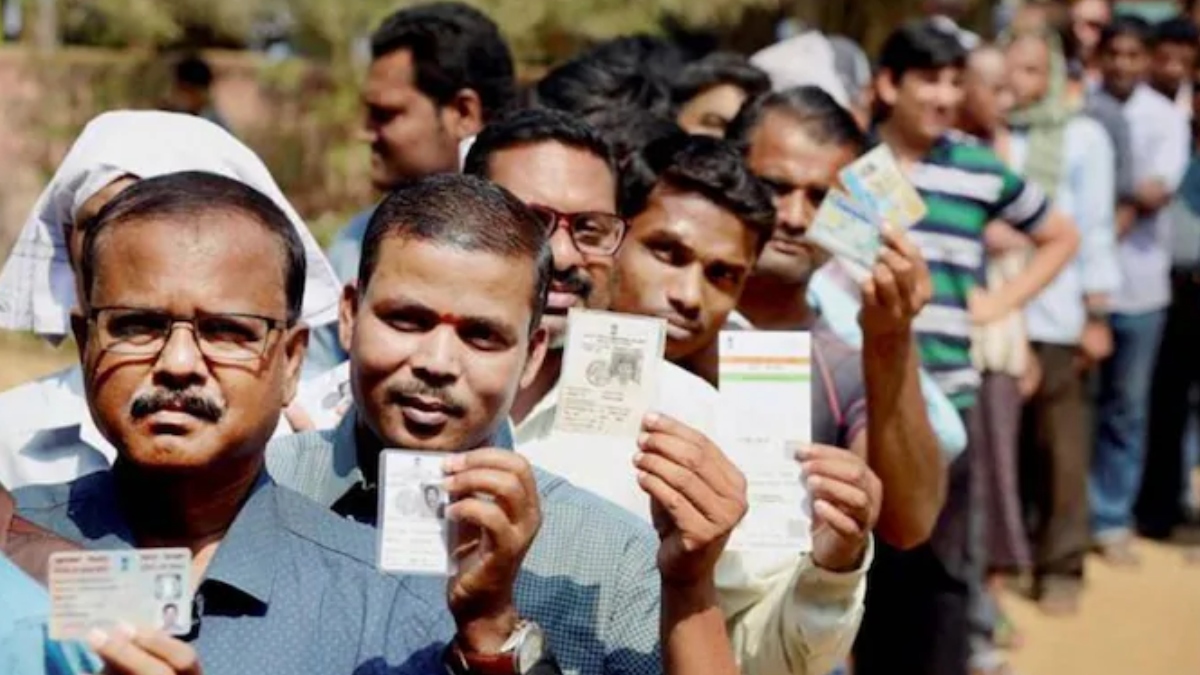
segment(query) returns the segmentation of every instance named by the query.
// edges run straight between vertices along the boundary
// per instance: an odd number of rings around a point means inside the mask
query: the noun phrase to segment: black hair
[[[543,219],[505,189],[477,176],[446,174],[427,177],[405,184],[388,195],[374,211],[364,236],[358,278],[360,293],[367,288],[377,265],[381,246],[385,240],[394,238],[438,244],[467,251],[487,253],[529,261],[535,269],[535,283],[531,298],[532,316],[530,327],[537,327],[545,307],[553,264],[547,229]]]
[[[766,94],[746,103],[728,127],[726,137],[737,144],[744,151],[748,151],[752,136],[765,115],[773,110],[784,113],[799,123],[814,141],[852,148],[856,154],[862,152],[867,144],[867,139],[852,115],[822,88],[815,86],[802,86]]]
[[[490,171],[489,162],[497,152],[527,144],[546,142],[555,142],[590,153],[605,163],[616,177],[616,164],[611,147],[597,131],[573,115],[557,110],[536,108],[511,112],[485,127],[475,140],[464,163],[463,173],[488,178]]]
[[[415,85],[420,91],[440,105],[447,105],[460,90],[469,89],[479,94],[485,121],[512,105],[516,97],[515,71],[511,52],[495,23],[480,11],[459,2],[437,2],[399,10],[384,20],[371,37],[371,57],[376,60],[399,50],[407,50],[411,53],[415,68]]]
[[[922,70],[939,70],[943,68],[963,68],[968,54],[958,35],[932,20],[925,19],[911,21],[896,29],[886,40],[880,53],[878,66],[880,71],[889,71],[894,82],[900,83],[908,72]]]
[[[208,63],[200,56],[192,54],[183,57],[176,64],[174,70],[175,81],[180,84],[189,85],[205,89],[210,87],[214,78],[212,70]]]
[[[684,66],[675,80],[672,89],[673,100],[676,105],[682,105],[707,90],[720,85],[732,85],[744,91],[749,99],[771,90],[771,82],[767,73],[753,65],[742,55],[729,52],[715,52]]]
[[[677,134],[654,142],[632,157],[622,176],[620,207],[621,216],[632,219],[648,207],[651,194],[658,185],[666,185],[682,191],[698,194],[736,216],[756,237],[756,251],[760,252],[772,235],[776,214],[771,193],[748,169],[737,147],[726,140],[685,134]]]
[[[1191,19],[1181,16],[1177,16],[1163,21],[1155,25],[1152,30],[1152,44],[1156,46],[1163,44],[1178,44],[1195,47],[1200,46],[1200,30]]]
[[[202,214],[234,214],[246,216],[278,239],[283,263],[287,303],[287,321],[292,324],[301,316],[307,269],[305,250],[293,223],[275,202],[257,190],[237,180],[206,172],[190,171],[169,174],[137,181],[120,193],[86,223],[81,265],[81,276],[85,303],[89,297],[96,275],[97,255],[110,231],[122,224],[164,218],[178,219],[183,224]],[[238,242],[229,242],[230,247],[236,246]]]
[[[542,106],[559,109],[586,117],[612,107],[630,107],[641,108],[663,116],[670,116],[672,111],[671,84],[685,63],[681,50],[665,40],[644,36],[630,36],[605,42],[552,69],[537,85],[534,94],[536,102]]]
[[[1148,48],[1151,44],[1153,30],[1150,24],[1139,17],[1124,15],[1119,15],[1103,28],[1097,49],[1102,52],[1107,50],[1118,37],[1131,37],[1139,41],[1143,46]]]
[[[638,108],[621,107],[602,110],[590,116],[589,120],[611,146],[619,166],[624,167],[632,155],[659,139],[685,133],[683,129],[673,119]]]

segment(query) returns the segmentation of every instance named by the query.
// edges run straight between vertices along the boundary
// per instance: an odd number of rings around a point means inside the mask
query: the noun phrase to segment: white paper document
[[[729,549],[750,552],[806,552],[811,550],[811,505],[795,454],[798,449],[811,441],[811,338],[807,332],[725,331],[719,337],[719,384],[720,404],[717,425],[721,448],[747,477],[749,511],[730,539]]]
[[[646,414],[655,399],[658,382],[658,370],[665,344],[665,324],[661,319],[587,310],[570,310],[554,432],[561,433],[637,438]]]
[[[185,547],[116,551],[76,551],[55,553],[49,558],[48,581],[51,604],[49,635],[54,640],[81,640],[93,629],[112,631],[123,622],[140,629],[160,629],[172,635],[187,635],[191,630],[192,616],[191,552]]]
[[[444,475],[442,469],[443,456],[439,454],[400,450],[385,450],[381,457],[378,514],[378,568],[389,573],[446,575],[451,572],[446,515],[449,498],[443,487]]]

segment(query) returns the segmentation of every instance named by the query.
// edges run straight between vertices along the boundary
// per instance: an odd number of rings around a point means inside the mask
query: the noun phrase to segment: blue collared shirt
[[[1064,134],[1063,169],[1059,186],[1054,196],[1055,207],[1071,217],[1080,233],[1081,243],[1074,260],[1037,296],[1027,305],[1024,313],[1028,336],[1033,341],[1065,346],[1078,345],[1086,320],[1085,294],[1113,294],[1121,286],[1121,273],[1118,265],[1115,226],[1115,156],[1113,142],[1103,127],[1091,117],[1079,116],[1069,121]],[[1010,148],[1012,165],[1019,171],[1028,159],[1029,143],[1028,133],[1014,129]]]
[[[272,483],[264,473],[224,537],[197,590],[192,633],[184,639],[194,644],[207,675],[302,673],[309,675],[356,675],[390,672],[442,674],[441,651],[455,631],[440,588],[410,577],[388,577],[375,571],[375,537],[371,529],[346,521],[293,492]],[[64,485],[26,487],[14,493],[22,516],[94,550],[134,548],[134,538],[117,502],[112,472],[100,472]]]
[[[51,641],[48,636],[48,622],[50,603],[47,592],[13,563],[0,554],[0,647],[0,673],[19,675],[75,675],[99,671],[101,666],[97,658],[78,644]]]
[[[327,249],[327,255],[334,270],[339,279],[344,283],[357,279],[361,257],[362,242],[376,206],[374,205],[361,211],[354,216],[347,225],[336,234]]]
[[[525,560],[515,589],[517,607],[522,616],[540,623],[564,673],[583,675],[656,675],[662,672],[659,643],[660,588],[656,560],[658,541],[654,532],[634,515],[551,474],[535,469],[543,517],[541,528]],[[373,522],[376,516],[375,499],[341,500],[349,491],[362,491],[366,482],[358,466],[358,451],[355,436],[356,416],[352,410],[334,431],[306,433],[279,439],[268,447],[267,466],[274,479],[329,508],[340,501],[339,509],[356,500],[359,507],[347,507],[342,514],[364,522]]]

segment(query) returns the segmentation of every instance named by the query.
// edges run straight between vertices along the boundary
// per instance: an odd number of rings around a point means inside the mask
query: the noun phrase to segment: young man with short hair
[[[1161,22],[1152,28],[1151,62],[1148,77],[1148,84],[1175,104],[1178,109],[1190,120],[1193,112],[1192,107],[1193,77],[1200,51],[1200,31],[1191,19],[1180,16]]]
[[[375,189],[383,194],[407,181],[434,174],[458,172],[462,145],[478,133],[489,120],[514,103],[517,93],[512,55],[496,24],[481,11],[457,1],[442,1],[401,9],[382,21],[371,37],[371,63],[363,89],[363,138],[371,148],[371,180]],[[338,233],[328,249],[330,260],[343,283],[352,281],[357,275],[363,237],[374,206],[356,215],[346,227]]]

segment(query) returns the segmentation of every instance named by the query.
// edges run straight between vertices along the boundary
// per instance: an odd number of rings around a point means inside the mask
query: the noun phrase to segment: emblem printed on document
[[[886,145],[880,144],[844,169],[839,176],[842,182],[855,200],[886,221],[901,229],[907,229],[919,222],[927,215],[927,208],[919,193],[903,174],[893,153]]]
[[[52,554],[49,560],[48,576],[51,605],[49,635],[52,640],[81,640],[93,629],[111,631],[124,622],[140,629],[159,629],[171,635],[186,635],[191,631],[192,619],[191,552],[186,548],[158,548],[115,551],[72,551]]]
[[[811,551],[811,505],[796,456],[798,450],[811,440],[811,337],[805,332],[727,331],[719,335],[719,389],[721,404],[717,426],[722,449],[747,477],[749,511],[732,535],[729,545],[731,550],[788,553]]]
[[[449,539],[446,512],[449,500],[444,488],[443,456],[439,454],[392,449],[384,452],[381,459],[378,511],[378,568],[387,573],[445,575],[451,572],[448,543]]]
[[[665,340],[665,324],[661,319],[587,310],[570,310],[568,321],[567,338],[554,431],[564,433],[634,437],[639,433],[643,419],[654,399]]]

